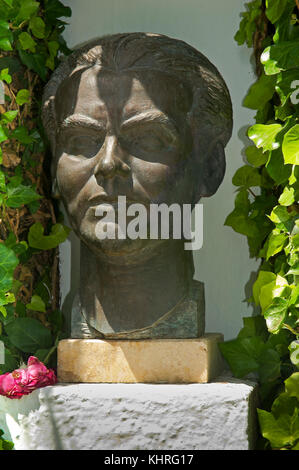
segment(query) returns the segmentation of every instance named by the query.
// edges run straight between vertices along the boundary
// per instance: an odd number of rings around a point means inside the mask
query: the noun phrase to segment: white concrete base
[[[73,450],[81,449],[86,450],[203,450],[208,449],[217,450],[239,449],[244,450],[252,448],[255,437],[256,388],[253,382],[236,380],[224,375],[211,383],[203,384],[68,384],[42,388],[19,400],[12,400],[0,396],[0,422],[5,414],[7,428],[17,450],[56,450],[60,449]]]

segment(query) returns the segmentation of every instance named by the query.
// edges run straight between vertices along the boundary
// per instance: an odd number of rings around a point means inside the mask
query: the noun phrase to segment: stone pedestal
[[[256,388],[253,382],[234,379],[228,376],[222,376],[211,383],[201,384],[67,384],[38,389],[19,400],[11,400],[5,397],[0,397],[0,422],[2,413],[6,424],[7,438],[12,438],[18,450],[149,450],[246,450],[254,447],[256,424]]]
[[[197,339],[170,339],[134,340],[69,339],[60,341],[58,348],[58,378],[60,382],[85,383],[205,383],[210,381],[221,373],[223,364],[218,344],[224,337],[220,334],[211,333]]]

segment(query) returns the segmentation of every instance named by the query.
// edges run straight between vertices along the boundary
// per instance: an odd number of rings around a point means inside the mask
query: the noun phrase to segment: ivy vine
[[[0,196],[0,340],[5,344],[5,364],[0,364],[0,374],[16,368],[32,354],[52,367],[56,366],[55,352],[58,342],[63,336],[63,316],[59,309],[59,278],[58,245],[66,239],[70,229],[63,225],[63,219],[51,198],[50,173],[48,146],[41,124],[41,99],[43,88],[51,73],[59,62],[59,56],[70,52],[62,36],[66,23],[61,17],[71,17],[71,9],[65,6],[58,0],[0,0],[0,141],[1,145]]]
[[[244,326],[236,339],[222,343],[221,350],[235,376],[241,378],[250,373],[258,377],[261,402],[258,414],[262,438],[259,444],[267,448],[299,450],[299,202],[299,27],[298,0],[255,0],[248,3],[235,38],[239,45],[245,44],[253,48],[256,61],[257,81],[250,88],[243,102],[243,106],[256,110],[255,124],[248,129],[248,137],[252,144],[246,148],[246,164],[237,170],[232,181],[237,188],[234,210],[228,215],[225,224],[247,237],[251,257],[259,258],[261,262],[250,300],[260,308],[261,315],[243,318]]]

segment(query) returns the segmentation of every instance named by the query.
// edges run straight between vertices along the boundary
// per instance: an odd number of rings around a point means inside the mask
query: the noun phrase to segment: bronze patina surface
[[[61,197],[73,229],[81,241],[81,265],[79,298],[74,308],[73,337],[132,339],[157,338],[194,338],[204,334],[204,301],[203,284],[193,281],[194,270],[192,252],[184,249],[184,239],[98,239],[95,232],[98,221],[94,210],[101,204],[107,204],[117,210],[117,196],[126,196],[127,204],[142,203],[147,208],[152,204],[196,204],[201,198],[213,195],[223,180],[225,169],[224,149],[232,130],[232,109],[229,93],[221,75],[206,57],[185,42],[158,34],[136,33],[123,33],[92,40],[66,58],[54,73],[44,92],[43,122],[51,143],[53,156],[52,169],[56,194]]]

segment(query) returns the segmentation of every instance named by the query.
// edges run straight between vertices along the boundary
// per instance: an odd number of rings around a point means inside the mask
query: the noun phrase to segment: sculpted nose
[[[130,167],[122,160],[123,152],[115,136],[107,136],[104,143],[97,156],[98,157],[96,166],[94,172],[95,175],[103,176],[105,178],[111,178],[117,175],[120,175],[125,177],[129,175],[130,171]]]

